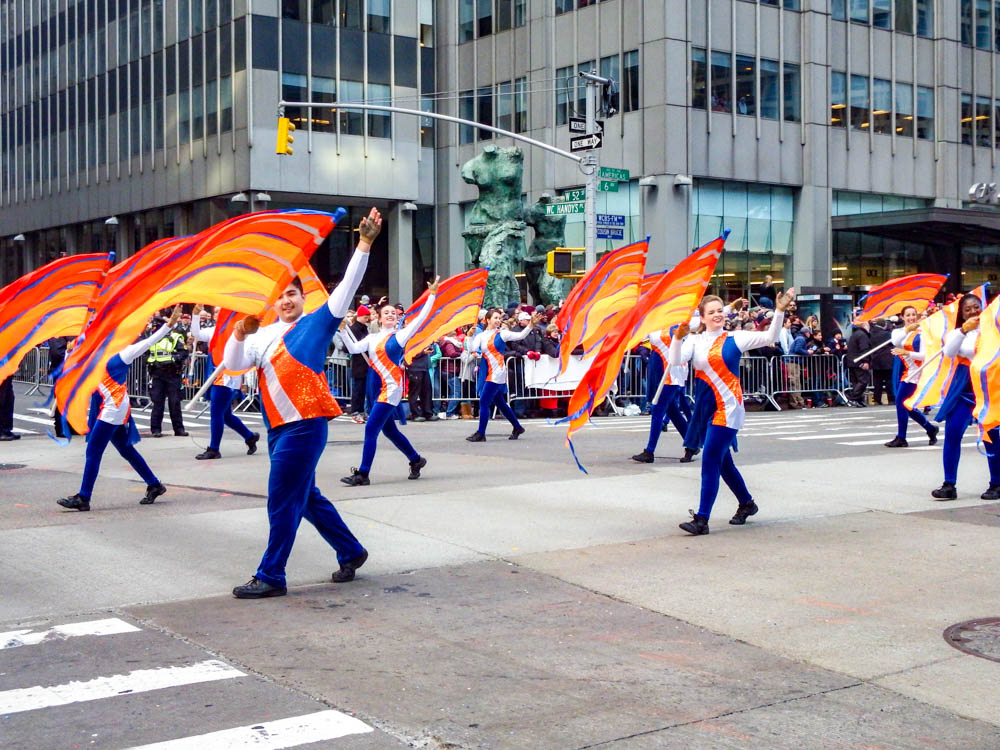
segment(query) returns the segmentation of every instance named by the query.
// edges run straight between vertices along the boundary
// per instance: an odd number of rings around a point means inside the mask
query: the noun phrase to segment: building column
[[[795,207],[793,230],[793,275],[790,279],[786,269],[784,288],[794,287],[828,287],[831,283],[832,250],[831,191],[828,187],[806,185],[801,188]]]
[[[402,208],[403,203],[396,203],[390,209],[388,215],[388,269],[389,299],[408,306],[413,300],[413,212]]]
[[[690,253],[690,204],[691,185],[675,184],[676,174],[653,175],[654,185],[640,185],[642,226],[642,233],[651,236],[649,253],[647,257],[647,272],[657,272],[674,266]]]
[[[463,272],[465,268],[465,243],[462,234],[464,226],[460,204],[454,203],[447,203],[440,207],[437,213],[437,257],[439,269],[436,271],[444,278]]]

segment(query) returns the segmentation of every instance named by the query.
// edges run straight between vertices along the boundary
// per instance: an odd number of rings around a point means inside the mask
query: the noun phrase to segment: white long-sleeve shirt
[[[966,334],[959,327],[947,333],[943,348],[943,355],[949,357],[961,357],[970,360],[975,356],[979,330],[975,329]]]
[[[519,332],[513,332],[507,329],[486,329],[477,334],[473,340],[469,350],[482,353],[486,359],[488,366],[487,381],[500,385],[507,384],[506,347],[507,342],[523,340],[534,330],[533,326],[528,326]],[[496,344],[499,335],[500,345]]]
[[[127,378],[129,367],[134,361],[147,352],[150,348],[169,334],[172,329],[169,325],[165,324],[151,335],[124,348],[119,354],[112,357],[107,364],[108,377],[99,384],[98,389],[102,402],[98,416],[98,420],[114,425],[124,424],[130,416],[130,404],[127,392]]]
[[[920,376],[914,374],[926,357],[925,352],[924,338],[919,331],[909,332],[904,327],[895,329],[889,334],[892,347],[897,349],[903,348],[907,338],[914,332],[920,339],[917,349],[900,357],[903,363],[902,381],[908,383],[916,383]]]
[[[192,319],[190,331],[192,338],[196,341],[204,343],[209,343],[214,335],[214,328],[202,328],[200,322],[200,315],[194,315]],[[238,390],[242,387],[242,375],[231,376],[224,374],[220,374],[213,385],[222,385],[231,389]],[[205,377],[209,377],[212,371],[205,371]]]

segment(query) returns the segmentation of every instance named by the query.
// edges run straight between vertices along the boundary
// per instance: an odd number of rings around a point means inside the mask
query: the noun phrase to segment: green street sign
[[[575,214],[581,214],[585,213],[585,206],[584,202],[560,202],[558,203],[549,203],[544,206],[545,211],[545,215],[555,216]]]
[[[581,188],[581,189],[566,190],[559,198],[563,201],[581,201],[586,199],[586,190]]]
[[[618,182],[614,180],[601,180],[598,184],[598,191],[609,192],[618,192]]]
[[[628,181],[630,178],[630,174],[628,170],[615,168],[601,167],[598,171],[598,178],[604,180]]]

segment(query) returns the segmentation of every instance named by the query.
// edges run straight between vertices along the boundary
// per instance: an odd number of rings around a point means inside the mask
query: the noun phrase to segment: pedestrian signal
[[[585,274],[585,248],[570,248],[558,247],[547,253],[547,271],[549,275],[559,278],[582,278]]]
[[[276,151],[277,154],[293,155],[293,149],[291,145],[294,141],[294,137],[292,134],[295,130],[295,125],[286,117],[280,117],[278,120],[278,129]]]

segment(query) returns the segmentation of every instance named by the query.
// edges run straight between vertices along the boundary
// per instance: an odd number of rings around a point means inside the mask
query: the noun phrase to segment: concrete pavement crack
[[[748,713],[757,710],[782,705],[858,687],[863,686],[865,682],[857,682],[852,684],[815,692],[810,694],[771,702],[721,713],[716,715],[684,722],[680,722],[658,728],[635,733],[578,747],[574,750],[589,750],[593,748],[606,747],[619,742],[651,735],[676,728],[698,724],[732,716]]]

